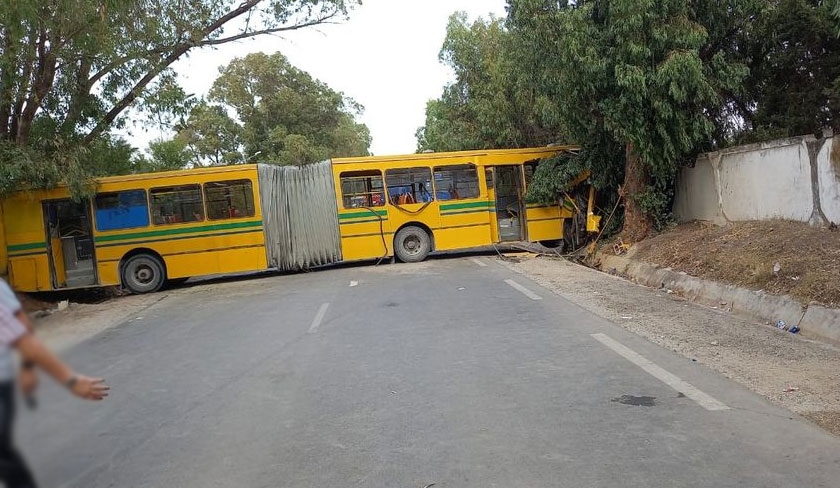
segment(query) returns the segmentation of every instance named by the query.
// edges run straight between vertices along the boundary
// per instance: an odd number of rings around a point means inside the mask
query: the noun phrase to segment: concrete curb
[[[730,311],[757,321],[774,324],[783,319],[789,326],[798,325],[805,336],[840,344],[840,310],[830,309],[817,304],[806,306],[788,296],[778,296],[694,277],[682,272],[635,260],[630,256],[617,256],[604,253],[598,253],[599,268],[603,271],[626,276],[636,282],[646,286],[669,289],[692,301]]]
[[[802,330],[822,338],[826,338],[838,343],[840,343],[840,310],[827,308],[818,304],[810,304],[808,307],[800,324]]]

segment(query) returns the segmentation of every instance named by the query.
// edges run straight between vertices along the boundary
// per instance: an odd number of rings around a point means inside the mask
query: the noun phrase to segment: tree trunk
[[[624,224],[621,235],[626,242],[637,242],[646,238],[650,233],[653,226],[651,218],[643,212],[638,203],[637,196],[648,190],[650,183],[650,176],[647,169],[632,143],[627,143],[626,150],[625,181],[623,186],[624,214]]]

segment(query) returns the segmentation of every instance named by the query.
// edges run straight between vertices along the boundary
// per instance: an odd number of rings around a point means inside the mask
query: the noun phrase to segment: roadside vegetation
[[[171,65],[198,48],[211,48],[239,40],[309,28],[346,19],[359,0],[153,0],[138,2],[111,0],[53,0],[42,2],[0,1],[4,19],[0,28],[0,194],[24,187],[49,187],[66,180],[77,195],[85,194],[92,177],[272,158],[287,164],[333,155],[365,155],[371,140],[366,127],[354,122],[363,107],[290,65],[282,55],[253,54],[236,60],[222,69],[208,100],[197,100],[180,87]],[[154,141],[145,154],[114,133],[131,123],[175,131],[174,139]],[[250,84],[261,84],[258,90],[245,94]]]
[[[685,0],[582,0],[578,1],[508,0],[508,17],[471,20],[459,13],[452,15],[439,58],[455,72],[455,79],[437,99],[428,102],[426,124],[417,131],[419,150],[453,150],[498,147],[524,147],[560,142],[581,144],[581,154],[538,174],[536,199],[556,199],[574,176],[589,168],[609,210],[617,197],[623,196],[625,240],[637,241],[672,223],[669,214],[676,171],[702,151],[780,137],[810,134],[821,136],[828,128],[840,134],[840,45],[837,2],[816,0],[738,0],[689,2]]]

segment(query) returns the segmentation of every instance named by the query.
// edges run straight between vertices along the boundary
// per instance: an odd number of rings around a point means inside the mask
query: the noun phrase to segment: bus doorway
[[[525,215],[524,188],[522,170],[521,165],[495,166],[495,194],[496,216],[500,242],[523,241],[527,239],[525,232],[526,226],[524,221]]]
[[[92,235],[89,201],[75,202],[69,199],[43,202],[47,249],[50,259],[50,268],[53,287],[57,289],[90,286],[97,284],[96,268]]]

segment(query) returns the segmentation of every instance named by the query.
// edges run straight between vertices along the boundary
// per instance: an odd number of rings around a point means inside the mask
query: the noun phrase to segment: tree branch
[[[202,47],[218,45],[267,34],[296,30],[317,25],[332,24],[328,21],[338,15],[337,11],[325,16],[311,21],[291,26],[287,26],[242,33],[229,37],[204,41],[199,43],[194,47]]]
[[[232,20],[252,10],[252,9],[263,0],[247,0],[197,33],[192,39],[206,39],[203,41],[187,40],[177,45],[142,78],[138,81],[122,99],[109,111],[83,139],[83,143],[87,145],[102,134],[113,122],[125,110],[141,95],[143,91],[157,76],[189,50],[195,47],[210,46],[270,33],[300,29],[328,21],[338,14],[337,10],[314,20],[293,25],[245,33],[222,39],[207,39],[214,32]],[[97,82],[103,75],[104,68],[94,77]],[[114,70],[118,65],[109,69]]]
[[[59,129],[61,133],[69,133],[79,120],[90,93],[91,85],[87,84],[88,75],[91,69],[91,57],[85,56],[80,59],[77,72],[75,89],[72,93],[67,114]]]
[[[39,60],[37,69],[34,76],[30,94],[22,111],[16,137],[17,144],[21,146],[27,145],[33,120],[45,97],[51,88],[54,80],[57,60],[53,51],[47,48],[48,34],[43,24],[40,29],[37,51]]]

